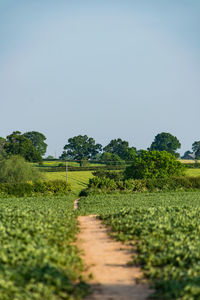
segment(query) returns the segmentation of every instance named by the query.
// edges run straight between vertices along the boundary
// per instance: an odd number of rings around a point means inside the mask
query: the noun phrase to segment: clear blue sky
[[[200,139],[200,0],[145,0],[129,1],[93,0],[89,1],[47,0],[0,0],[0,99],[1,103],[0,136],[4,137],[15,130],[26,131],[36,130],[46,134],[48,146],[48,154],[60,154],[69,137],[80,134],[86,134],[105,146],[112,138],[120,137],[139,149],[149,147],[156,134],[165,131],[177,136],[182,144],[181,153],[191,148],[193,142]]]

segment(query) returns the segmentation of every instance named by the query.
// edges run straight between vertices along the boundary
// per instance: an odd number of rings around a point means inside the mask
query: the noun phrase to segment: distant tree
[[[170,153],[176,157],[177,157],[181,156],[175,151],[181,147],[181,144],[177,138],[169,133],[163,132],[157,135],[156,136],[149,149],[151,151],[155,150],[158,151],[166,151]]]
[[[67,143],[64,147],[64,150],[66,150],[66,153],[63,152],[63,156],[65,154],[72,159],[80,160],[92,158],[95,158],[97,154],[101,151],[102,147],[100,144],[96,144],[95,140],[93,138],[89,138],[87,135],[81,136],[83,135],[79,135],[68,139],[68,145]]]
[[[178,176],[183,174],[184,168],[183,164],[176,159],[175,156],[166,151],[147,151],[143,150],[138,157],[137,157],[132,165],[127,167],[125,171],[125,178],[127,179],[131,178],[135,179],[152,178],[165,178],[173,176]]]
[[[24,158],[17,155],[13,155],[15,156],[10,156],[10,157],[1,161],[0,162],[0,182],[9,183],[18,183],[30,181],[36,181],[40,179],[41,179],[42,175],[37,169],[27,162],[26,162]]]
[[[108,152],[104,152],[101,157],[101,161],[107,165],[124,165],[125,163],[125,161],[120,158],[117,154],[113,154]]]
[[[56,158],[54,156],[50,155],[49,155],[44,159],[49,160],[54,160]]]
[[[192,149],[195,155],[195,159],[200,159],[200,141],[195,141],[192,145]]]
[[[132,147],[133,148],[128,148],[124,156],[125,161],[128,163],[130,163],[134,161],[137,156],[137,153],[136,148]]]
[[[24,136],[30,140],[31,140],[34,147],[40,154],[41,156],[45,155],[47,147],[47,145],[44,141],[46,140],[46,138],[42,133],[35,131],[30,131],[32,132],[27,132],[22,135]]]
[[[121,159],[125,159],[126,153],[127,155],[127,151],[129,148],[129,143],[126,141],[124,141],[120,138],[116,139],[111,140],[109,144],[103,148],[103,151],[106,152],[118,155]]]
[[[43,160],[40,154],[35,148],[32,143],[32,141],[28,139],[23,135],[22,135],[20,131],[16,131],[9,135],[7,136],[4,148],[7,155],[19,155],[25,158],[25,160],[32,162],[35,162]]]
[[[63,151],[63,152],[59,157],[60,160],[66,160],[70,159],[69,156],[66,151]]]
[[[188,150],[188,152],[187,150],[181,158],[184,159],[188,159],[186,160],[190,159],[191,159],[191,160],[195,158],[195,157],[194,153]]]

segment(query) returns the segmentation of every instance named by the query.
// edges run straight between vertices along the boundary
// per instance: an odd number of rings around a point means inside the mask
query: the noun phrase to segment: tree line
[[[122,138],[112,139],[104,148],[100,143],[96,143],[95,139],[86,135],[79,135],[68,139],[68,141],[64,147],[62,153],[59,158],[62,160],[72,160],[83,161],[92,160],[101,161],[109,165],[119,164],[123,164],[126,162],[132,162],[140,154],[142,150],[137,150],[136,147],[130,147],[129,142],[121,139]],[[6,137],[7,138],[0,137],[0,157],[8,157],[12,155],[19,155],[25,158],[27,161],[34,162],[42,161],[42,157],[45,155],[47,148],[46,139],[45,135],[37,131],[33,131],[22,133],[19,131],[14,131],[14,132]],[[177,137],[169,133],[163,132],[156,135],[148,150],[151,151],[167,151],[177,158],[181,155],[176,151],[181,148],[181,144]],[[196,159],[200,158],[200,141],[195,141],[192,145],[192,151],[186,151],[182,158],[189,159]],[[47,158],[53,158],[52,156]]]

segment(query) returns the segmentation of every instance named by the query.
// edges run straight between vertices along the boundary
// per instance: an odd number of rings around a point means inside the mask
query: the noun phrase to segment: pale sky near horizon
[[[134,1],[88,0],[83,1],[51,0],[0,0],[0,101],[1,105],[0,136],[4,137],[16,130],[23,132],[30,131],[40,131],[46,135],[48,147],[47,155],[60,155],[69,137],[81,134],[86,134],[105,146],[111,139],[120,137],[139,149],[146,149],[154,139],[155,135],[161,132],[169,132],[177,137],[182,144],[181,153],[190,149],[193,142],[200,139],[199,113],[200,105],[200,0],[138,0]]]

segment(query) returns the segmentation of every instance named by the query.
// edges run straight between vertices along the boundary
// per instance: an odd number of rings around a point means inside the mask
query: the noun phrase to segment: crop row
[[[156,193],[148,194],[97,196],[91,201],[91,198],[86,198],[80,203],[82,211],[91,213],[98,213],[100,217],[107,225],[111,227],[115,237],[119,240],[124,241],[130,241],[135,243],[137,247],[137,255],[133,259],[133,263],[141,265],[145,275],[152,284],[155,291],[154,298],[161,299],[178,299],[187,300],[200,299],[200,200],[200,192],[190,193]],[[91,202],[90,207],[87,212],[86,202],[88,207],[89,202]]]
[[[0,199],[0,242],[1,246],[0,251],[0,299],[7,300],[13,299],[17,300],[21,299],[25,300],[36,299],[50,300],[69,299],[81,299],[87,292],[87,287],[82,281],[80,274],[83,267],[76,248],[73,244],[77,230],[77,225],[76,216],[72,211],[73,199],[70,195],[63,197],[51,197]]]

